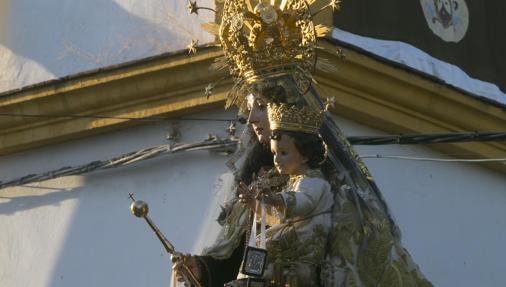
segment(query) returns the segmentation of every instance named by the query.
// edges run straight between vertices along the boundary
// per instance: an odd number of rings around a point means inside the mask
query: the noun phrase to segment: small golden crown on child
[[[323,122],[325,110],[316,110],[308,106],[304,106],[300,109],[294,105],[269,103],[267,108],[268,110],[268,117],[271,131],[280,130],[302,132],[312,134],[319,134],[320,128]]]

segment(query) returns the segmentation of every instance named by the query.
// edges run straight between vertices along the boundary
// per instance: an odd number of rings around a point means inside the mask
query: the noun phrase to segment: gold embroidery
[[[325,247],[327,234],[323,225],[318,224],[313,227],[311,238],[301,241],[293,226],[287,226],[282,235],[278,239],[267,241],[267,248],[269,256],[268,261],[273,262],[278,258],[285,262],[301,261],[306,262],[311,262],[314,264],[320,264],[323,260],[325,252]]]
[[[355,206],[351,202],[345,201],[342,205],[337,219],[336,217],[332,233],[333,237],[332,236],[331,254],[342,257],[346,261],[351,263],[355,261],[358,243],[361,237],[360,229],[360,225],[357,219]]]

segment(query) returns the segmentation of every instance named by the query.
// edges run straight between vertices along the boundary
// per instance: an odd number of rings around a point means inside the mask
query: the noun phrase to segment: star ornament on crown
[[[206,23],[202,25],[205,30],[218,37],[224,52],[224,57],[217,59],[212,67],[217,70],[228,66],[230,73],[235,81],[235,87],[230,91],[227,103],[227,107],[238,103],[243,95],[239,92],[246,86],[266,80],[287,76],[292,77],[298,91],[302,95],[307,92],[312,82],[312,75],[315,68],[318,64],[316,56],[317,38],[326,36],[331,30],[327,27],[322,25],[315,25],[312,20],[313,16],[327,8],[335,9],[339,8],[340,0],[334,0],[317,11],[311,13],[311,6],[317,0],[224,0],[221,23]],[[190,13],[202,8],[190,0],[189,7]]]
[[[294,105],[284,104],[269,103],[267,107],[270,130],[279,130],[299,132],[318,135],[324,119],[324,112],[327,110],[316,110],[306,105],[301,108]]]

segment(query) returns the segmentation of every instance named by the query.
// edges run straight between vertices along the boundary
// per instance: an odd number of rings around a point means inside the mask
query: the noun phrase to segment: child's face
[[[292,137],[283,134],[279,139],[275,140],[271,140],[271,150],[274,158],[274,162],[275,166],[279,173],[284,174],[293,175],[297,175],[305,173],[307,169],[307,159],[300,154],[295,145]]]

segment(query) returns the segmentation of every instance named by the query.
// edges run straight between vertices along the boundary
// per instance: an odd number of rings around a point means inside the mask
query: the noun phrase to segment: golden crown
[[[220,39],[231,73],[235,77],[250,83],[266,78],[273,77],[295,72],[301,76],[299,83],[305,87],[310,83],[311,73],[315,63],[314,45],[316,44],[316,31],[310,16],[308,3],[304,0],[285,0],[278,5],[273,1],[260,0],[257,4],[254,0],[229,0],[224,3],[223,15],[220,30]]]
[[[219,37],[221,45],[224,51],[224,57],[216,60],[213,68],[220,69],[227,65],[236,83],[229,95],[227,106],[237,104],[237,100],[243,96],[239,92],[245,84],[251,84],[259,81],[287,76],[291,76],[300,95],[306,94],[311,84],[313,71],[317,63],[315,50],[318,37],[323,37],[330,32],[330,28],[322,25],[315,25],[311,18],[326,8],[339,9],[340,0],[334,0],[317,11],[312,13],[310,8],[317,0],[225,0],[222,13],[221,24],[211,23],[204,24],[203,28]],[[196,2],[189,1],[190,14],[205,8],[196,6]]]
[[[278,130],[301,132],[312,134],[319,134],[320,128],[323,122],[325,110],[315,110],[306,105],[300,108],[294,105],[269,103],[267,107],[268,111],[268,118],[271,131]]]

